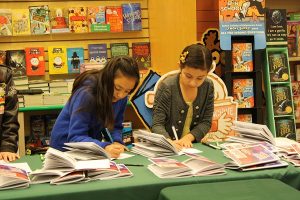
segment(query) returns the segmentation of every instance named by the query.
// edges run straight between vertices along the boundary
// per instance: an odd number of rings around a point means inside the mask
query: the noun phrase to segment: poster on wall
[[[222,50],[231,50],[231,36],[245,36],[254,35],[254,49],[263,49],[266,47],[265,28],[265,21],[264,16],[266,12],[265,4],[265,0],[219,0],[219,14],[220,36],[220,42]]]
[[[287,43],[287,26],[286,13],[286,9],[269,9],[266,14],[266,38],[267,44],[272,45],[286,45]]]

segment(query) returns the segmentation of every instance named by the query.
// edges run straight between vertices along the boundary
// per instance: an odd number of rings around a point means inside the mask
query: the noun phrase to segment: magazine
[[[163,135],[157,134],[142,130],[137,130],[139,131],[134,131],[134,135],[138,140],[140,142],[134,143],[134,147],[132,148],[132,152],[135,153],[142,155],[146,157],[162,157],[167,156],[178,155],[178,151],[176,149]]]
[[[28,175],[26,171],[18,168],[16,167],[0,164],[0,190],[2,190],[14,188],[24,188],[29,187],[30,180]]]
[[[73,143],[65,143],[66,148],[65,146],[64,148],[68,150],[66,153],[68,155],[77,160],[94,160],[103,159],[107,158],[110,159],[110,157],[102,147],[93,142],[75,142]]]
[[[233,162],[229,162],[224,164],[226,169],[231,169],[243,171],[249,171],[265,169],[275,168],[284,167],[288,166],[288,163],[284,161],[280,160],[277,161],[268,163],[266,163],[255,165],[250,166],[246,167],[240,167]]]

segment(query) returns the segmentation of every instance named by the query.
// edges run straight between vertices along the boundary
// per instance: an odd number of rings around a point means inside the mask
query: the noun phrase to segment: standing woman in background
[[[111,59],[102,70],[93,70],[87,71],[78,76],[74,83],[71,97],[59,115],[54,126],[51,134],[50,145],[52,147],[64,151],[64,143],[69,142],[94,142],[106,150],[112,158],[117,158],[124,150],[122,139],[122,125],[124,114],[128,99],[128,95],[135,90],[139,82],[139,71],[137,63],[132,58],[125,56],[119,56]],[[102,142],[102,134],[100,133],[104,128],[108,128],[110,130],[113,142]]]
[[[210,130],[214,108],[214,89],[212,81],[206,77],[212,66],[212,56],[210,50],[204,46],[199,44],[194,44],[184,48],[180,57],[180,73],[170,75],[160,82],[155,95],[153,110],[153,121],[152,132],[164,135],[166,137],[172,140],[172,143],[179,149],[186,147],[192,147],[192,142],[200,142],[205,135]],[[178,140],[176,140],[176,135],[178,135]]]

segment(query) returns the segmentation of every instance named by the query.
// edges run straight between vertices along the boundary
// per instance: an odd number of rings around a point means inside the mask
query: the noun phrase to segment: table
[[[180,200],[184,199],[193,200],[198,200],[201,195],[201,199],[210,200],[237,200],[241,199],[254,200],[267,200],[265,199],[280,200],[284,199],[293,200],[299,200],[300,195],[300,191],[297,190],[278,180],[274,179],[252,179],[248,180],[243,180],[224,182],[207,183],[178,186],[169,187],[162,189],[159,196],[159,200]]]
[[[26,189],[0,191],[0,199],[9,199],[13,200],[20,199],[33,199],[31,200],[40,199],[70,199],[74,200],[81,199],[109,199],[124,200],[128,199],[133,200],[152,200],[157,199],[161,190],[166,187],[172,186],[192,184],[200,183],[219,182],[239,180],[271,178],[279,180],[299,190],[300,190],[300,168],[297,168],[291,165],[285,168],[247,172],[240,172],[227,170],[227,175],[217,176],[196,177],[173,179],[161,179],[157,177],[145,167],[150,163],[147,158],[137,155],[136,156],[123,160],[117,160],[118,163],[142,164],[145,166],[143,167],[128,166],[135,176],[131,178],[91,182],[78,184],[61,185],[59,186],[47,184],[30,185],[30,187]],[[196,144],[195,147],[203,151],[202,155],[220,163],[228,162],[228,159],[223,156],[222,152],[200,144]],[[33,171],[34,169],[41,168],[42,165],[39,154],[32,156],[26,156],[20,159],[18,162],[28,162]],[[175,159],[181,160],[185,160],[187,156],[179,156]]]

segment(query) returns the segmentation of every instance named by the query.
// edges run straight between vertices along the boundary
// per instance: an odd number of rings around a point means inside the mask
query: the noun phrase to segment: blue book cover
[[[84,49],[82,48],[67,48],[67,57],[68,69],[68,73],[79,73],[80,65],[81,64],[84,62]]]
[[[141,13],[141,7],[140,3],[129,3],[127,4],[122,4],[123,18],[123,31],[138,31],[142,30]]]
[[[107,45],[105,44],[90,44],[88,45],[89,63],[91,63],[106,64],[107,60]]]

